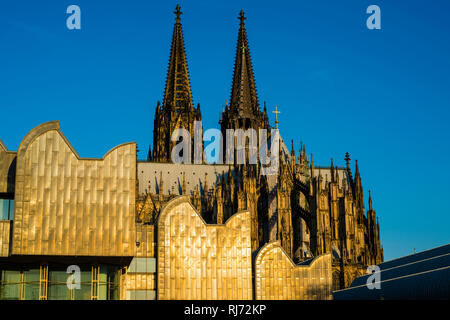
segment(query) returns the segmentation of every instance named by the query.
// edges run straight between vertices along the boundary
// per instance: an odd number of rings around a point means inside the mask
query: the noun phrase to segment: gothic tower
[[[200,126],[194,127],[195,121],[201,121],[200,104],[194,109],[190,84],[188,68],[184,44],[182,28],[180,16],[182,13],[178,4],[175,12],[176,18],[173,34],[170,55],[168,70],[164,95],[163,104],[157,103],[154,120],[153,149],[152,161],[159,162],[171,162],[171,152],[177,141],[171,141],[171,137],[175,129],[182,128],[186,130],[190,133],[191,141],[191,161],[194,155],[194,130],[201,133],[202,129]]]
[[[269,127],[266,108],[264,114],[260,111],[259,106],[256,88],[247,36],[244,20],[246,19],[242,9],[239,16],[240,24],[236,52],[232,85],[230,104],[227,103],[222,113],[220,122],[222,134],[224,141],[223,145],[222,160],[226,163],[226,156],[227,137],[226,130],[231,129],[235,130],[240,129],[246,130],[250,128],[255,129],[257,134],[259,129],[264,128],[268,129]],[[247,162],[248,149],[246,155],[246,164]]]

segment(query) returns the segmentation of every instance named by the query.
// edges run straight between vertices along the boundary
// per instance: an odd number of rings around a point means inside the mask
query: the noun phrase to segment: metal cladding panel
[[[15,172],[15,168],[16,152],[8,151],[6,147],[0,139],[0,193],[14,193]]]
[[[136,228],[136,240],[137,246],[135,256],[138,257],[154,257],[155,255],[154,229],[154,225],[147,225],[137,224],[135,228]]]
[[[315,258],[307,265],[295,265],[282,248],[279,241],[275,241],[267,244],[261,248],[256,257],[255,262],[255,290],[256,300],[322,300],[331,299],[332,293],[332,275],[331,256],[329,253]]]
[[[55,121],[46,123],[35,128],[22,141],[17,156],[17,164],[15,194],[15,208],[12,250],[12,254],[31,255],[54,255],[133,256],[135,252],[135,199],[136,167],[136,143],[127,143],[114,148],[105,155],[103,159],[81,159],[59,129],[59,123]]]
[[[189,197],[181,196],[169,202],[162,211],[158,219],[157,238],[157,275],[158,299],[165,300],[173,300],[198,299],[207,300],[252,299],[252,279],[250,229],[250,213],[246,211],[235,214],[223,225],[207,225],[189,201]]]
[[[126,300],[155,300],[156,296],[156,294],[155,290],[128,290],[126,294]]]
[[[127,291],[136,290],[156,290],[155,286],[156,282],[155,279],[155,274],[153,273],[140,273],[132,274],[134,273],[130,273],[126,275],[126,287]]]
[[[11,222],[8,220],[2,220],[4,221],[0,221],[0,257],[8,257],[9,255],[10,236],[10,232]]]

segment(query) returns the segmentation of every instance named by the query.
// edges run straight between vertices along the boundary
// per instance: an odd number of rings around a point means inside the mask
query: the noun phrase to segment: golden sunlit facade
[[[11,224],[9,220],[4,220],[6,221],[0,221],[0,257],[8,257],[9,255],[9,250],[10,240],[9,242],[10,236],[10,228]]]
[[[280,245],[279,241],[275,241],[267,244],[261,248],[256,257],[255,262],[255,299],[260,300],[326,300],[331,299],[332,284],[331,277],[331,254],[326,254],[319,256],[300,265],[295,265]]]
[[[8,151],[2,142],[0,146],[0,212],[0,299],[118,299],[125,284],[126,268],[138,252],[135,239],[143,234],[136,231],[135,215],[136,179],[136,143],[127,143],[112,149],[101,159],[81,158],[61,132],[58,120],[39,125],[29,132],[22,141],[17,152]],[[75,270],[73,281],[77,286],[68,285],[68,279]]]
[[[221,300],[247,300],[252,299],[252,278],[250,232],[250,215],[248,211],[241,212],[234,215],[223,225],[207,225],[195,209],[189,202],[189,198],[181,196],[169,202],[160,215],[158,221],[158,299],[164,300],[168,299]]]
[[[49,122],[35,128],[22,140],[17,155],[17,163],[15,193],[15,210],[14,214],[12,254],[37,255],[112,256],[133,256],[135,252],[135,234],[134,219],[136,173],[136,143],[130,143],[119,146],[108,152],[103,159],[81,159],[70,144],[61,133],[58,122]]]
[[[292,294],[275,296],[269,284],[265,286],[267,299],[292,298],[310,299],[327,298],[331,292],[331,287],[321,286],[322,293],[316,296],[299,294],[294,282],[299,281],[301,288],[317,288],[314,281],[303,281],[301,277],[311,275],[296,273],[295,277],[288,273],[285,264],[281,273],[270,271],[266,274],[260,270],[262,265],[269,267],[277,253],[263,254],[268,248],[263,246],[254,262],[251,245],[251,218],[248,209],[231,215],[223,224],[207,224],[187,196],[174,197],[166,203],[153,224],[143,223],[139,218],[136,191],[138,187],[136,176],[136,143],[126,143],[112,149],[101,159],[81,158],[61,132],[58,121],[43,123],[29,132],[23,140],[17,152],[7,151],[3,144],[0,153],[2,161],[8,156],[9,168],[1,170],[4,192],[14,180],[14,193],[0,193],[8,205],[4,205],[0,222],[0,299],[125,299],[203,299],[218,300],[266,297],[259,289],[262,283],[274,284],[282,278],[290,283]],[[327,263],[328,268],[321,266],[321,277],[331,282],[331,261],[325,256],[316,258]],[[284,262],[291,268],[292,261],[283,255]],[[276,270],[280,264],[274,263],[272,267]]]

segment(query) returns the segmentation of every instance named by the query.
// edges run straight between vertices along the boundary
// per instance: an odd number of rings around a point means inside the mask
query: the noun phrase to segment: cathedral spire
[[[347,151],[345,155],[346,166],[347,171],[350,179],[351,179],[352,175],[351,174],[350,163],[349,165],[350,159],[351,161],[350,155]]]
[[[205,197],[208,193],[209,189],[207,181],[207,174],[205,171],[204,180],[203,186],[204,192]]]
[[[369,211],[372,211],[372,204],[371,193],[369,189],[369,197],[368,201],[369,205]]]
[[[182,30],[181,19],[180,17],[182,13],[178,4],[174,13],[176,16],[176,21],[174,27],[171,48],[168,71],[166,80],[166,84],[163,103],[163,108],[169,108],[173,111],[179,111],[183,109],[191,109],[193,106],[191,90],[188,69]]]
[[[266,102],[264,102],[264,108],[263,115],[263,119],[266,120],[268,119],[266,104]]]
[[[186,195],[187,190],[186,185],[186,175],[184,171],[183,174],[182,189],[182,194],[185,195]]]
[[[333,158],[331,158],[331,164],[330,166],[331,170],[330,168],[331,174],[331,182],[334,182],[332,183],[336,182],[335,179],[335,171],[333,163]]]
[[[159,187],[159,194],[162,195],[164,191],[164,187],[162,175],[162,171],[160,171]]]
[[[236,113],[247,116],[255,115],[259,107],[256,90],[256,86],[254,78],[248,43],[246,30],[244,21],[245,19],[244,12],[242,9],[238,18],[240,21],[240,25],[237,44],[233,80],[230,104],[231,102],[231,109]]]
[[[194,142],[194,125],[196,120],[201,121],[201,113],[199,105],[194,108],[191,90],[181,22],[180,17],[182,13],[178,4],[174,13],[176,17],[173,32],[168,69],[162,106],[158,104],[155,114],[154,124],[153,145],[153,153],[152,160],[156,162],[172,162],[171,153],[175,144],[171,139],[174,130],[182,128],[188,131],[191,136],[191,146]],[[192,157],[189,161],[193,162],[194,153],[191,152]]]
[[[355,178],[356,180],[359,176],[360,177],[358,164],[358,160],[355,160]]]

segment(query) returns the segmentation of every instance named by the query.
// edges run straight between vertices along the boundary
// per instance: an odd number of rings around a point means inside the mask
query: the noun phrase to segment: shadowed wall
[[[13,193],[14,191],[15,174],[16,156],[16,152],[8,151],[6,147],[0,139],[0,193]]]

